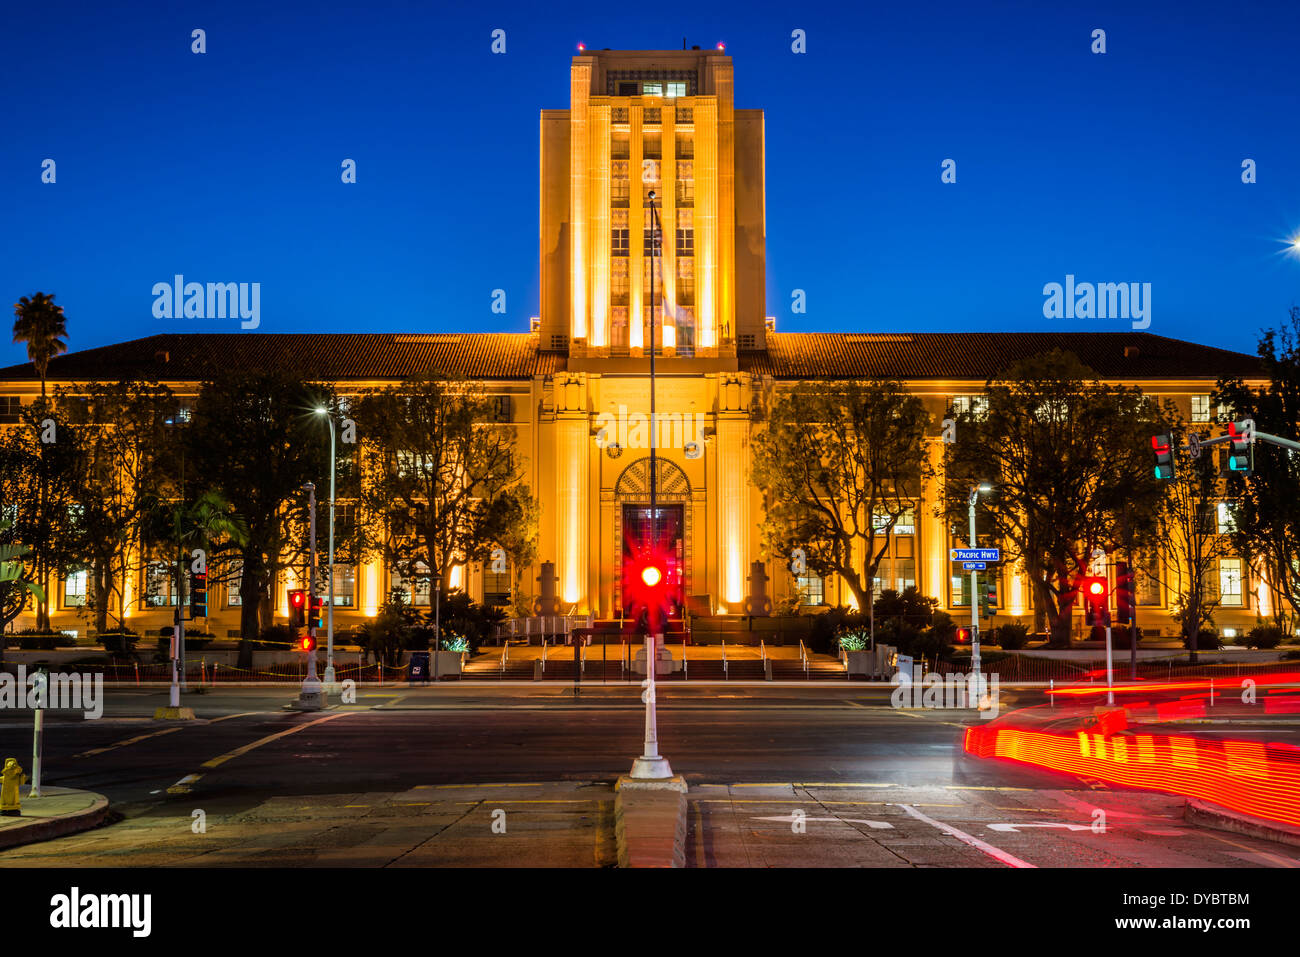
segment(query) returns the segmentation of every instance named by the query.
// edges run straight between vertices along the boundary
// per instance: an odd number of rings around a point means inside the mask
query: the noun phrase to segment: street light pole
[[[646,648],[647,677],[643,699],[646,705],[643,754],[634,760],[630,775],[632,779],[651,780],[668,779],[674,777],[669,762],[659,754],[657,737],[656,690],[657,649],[663,609],[651,609]],[[652,189],[648,194],[651,217],[651,312],[649,362],[650,378],[650,422],[649,467],[650,531],[651,539],[655,539],[657,522],[656,444],[657,440],[655,360],[655,256],[658,250],[659,223],[654,203],[655,193]]]
[[[972,674],[979,675],[981,669],[978,612],[978,571],[972,567],[970,576],[971,588],[970,602],[971,610]],[[973,549],[977,548],[976,533],[975,507],[980,493],[990,491],[992,487],[985,482],[971,487],[968,500],[969,518],[969,547]]]

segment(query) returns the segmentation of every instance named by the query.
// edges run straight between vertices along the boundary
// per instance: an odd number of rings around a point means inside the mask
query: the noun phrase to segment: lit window
[[[642,85],[642,96],[663,96],[663,84],[659,82],[644,82]]]
[[[1191,395],[1191,420],[1197,424],[1211,421],[1210,404],[1210,396],[1207,394]]]
[[[1242,564],[1240,558],[1224,558],[1219,561],[1219,578],[1220,604],[1227,606],[1242,606]]]
[[[483,601],[484,605],[500,607],[509,605],[511,601],[511,575],[509,569],[499,572],[492,572],[490,563],[484,567],[483,576]]]
[[[825,604],[823,578],[814,574],[810,573],[796,578],[795,583],[796,590],[801,595],[801,605],[820,605]]]
[[[69,573],[64,582],[64,607],[83,607],[87,604],[88,572],[85,568]]]
[[[148,564],[145,570],[145,585],[142,597],[142,604],[149,606],[176,605],[176,597],[173,586],[172,568],[167,562],[153,561]]]
[[[1217,505],[1217,530],[1218,534],[1230,534],[1236,531],[1235,512],[1235,508],[1233,504],[1229,502],[1219,502]]]
[[[391,576],[391,592],[404,603],[414,606],[429,606],[431,602],[431,584],[428,566],[422,562],[417,562],[410,578],[404,578],[399,569],[393,569]]]
[[[666,96],[670,98],[681,97],[686,96],[686,82],[667,82]]]
[[[981,418],[987,415],[988,407],[988,400],[986,396],[980,395],[961,395],[952,397],[952,408],[955,413],[960,414],[970,413],[977,418]]]
[[[356,568],[349,564],[343,565],[335,564],[333,571],[333,599],[335,607],[353,607],[355,602]]]

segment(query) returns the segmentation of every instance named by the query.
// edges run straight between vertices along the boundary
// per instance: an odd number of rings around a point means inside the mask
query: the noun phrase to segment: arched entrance
[[[624,557],[639,544],[650,541],[652,535],[668,543],[670,555],[675,555],[680,582],[680,602],[691,593],[693,566],[693,521],[690,483],[682,469],[669,460],[656,456],[656,517],[649,514],[649,456],[629,464],[618,477],[614,490],[614,593],[615,613],[624,608],[624,597],[622,591]]]

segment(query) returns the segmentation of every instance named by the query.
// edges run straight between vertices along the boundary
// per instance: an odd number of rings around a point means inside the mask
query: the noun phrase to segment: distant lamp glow
[[[580,51],[585,51],[585,43],[579,42],[577,45],[577,49]]]
[[[717,42],[717,49],[721,51],[721,50],[725,50],[725,43],[721,41]]]

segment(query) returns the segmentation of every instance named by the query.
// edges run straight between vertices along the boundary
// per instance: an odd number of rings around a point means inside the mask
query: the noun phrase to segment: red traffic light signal
[[[1173,479],[1175,475],[1175,468],[1171,434],[1162,434],[1151,437],[1151,443],[1155,456],[1155,463],[1154,474],[1158,479],[1167,480]]]
[[[652,549],[648,549],[637,555],[624,566],[624,590],[626,603],[630,605],[633,619],[639,619],[645,613],[651,634],[662,634],[672,605],[667,557]]]
[[[969,643],[971,636],[971,632],[969,628],[965,627],[959,627],[956,632],[956,642],[960,644]]]
[[[301,628],[305,624],[307,601],[307,592],[302,589],[290,589],[288,593],[288,598],[290,626],[294,628]]]
[[[298,639],[296,644],[297,650],[304,652],[312,652],[316,647],[316,640],[314,636],[309,633],[302,636]]]
[[[1081,585],[1085,606],[1085,622],[1089,625],[1109,623],[1108,580],[1103,576],[1090,576],[1083,579]]]

